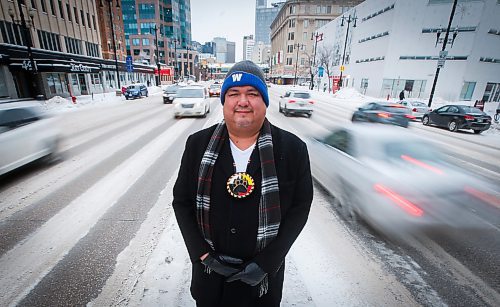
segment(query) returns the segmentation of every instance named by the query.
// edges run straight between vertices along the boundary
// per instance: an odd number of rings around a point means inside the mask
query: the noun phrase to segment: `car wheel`
[[[336,208],[338,212],[348,223],[352,225],[356,225],[357,224],[359,219],[358,215],[352,206],[344,197],[340,196],[334,198],[334,205]]]
[[[422,120],[423,125],[427,125],[426,126],[430,124],[430,121],[428,116],[424,116],[422,119]]]
[[[484,130],[473,130],[474,132],[474,134],[479,134]]]
[[[456,120],[453,120],[448,123],[448,127],[449,131],[456,132],[458,129],[458,124]]]
[[[283,113],[283,110],[280,104],[279,107],[279,112],[282,113]]]
[[[352,115],[351,121],[354,122],[358,121],[358,117],[356,115]]]

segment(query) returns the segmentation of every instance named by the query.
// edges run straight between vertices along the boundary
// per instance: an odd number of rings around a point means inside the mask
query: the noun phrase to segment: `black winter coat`
[[[286,254],[306,223],[312,201],[313,191],[308,152],[305,144],[295,135],[271,125],[275,163],[279,184],[281,215],[280,229],[276,238],[262,251],[256,252],[256,241],[258,222],[258,207],[260,196],[261,172],[259,154],[257,145],[251,155],[247,171],[255,180],[255,188],[252,194],[242,199],[236,199],[229,195],[226,189],[226,181],[235,171],[228,138],[222,147],[215,165],[212,181],[210,216],[210,225],[216,252],[240,258],[247,262],[255,261],[269,275],[269,291],[262,299],[274,302],[258,304],[262,306],[279,306],[283,281],[284,261]],[[199,165],[215,126],[211,126],[190,136],[187,141],[174,191],[173,208],[193,265],[191,292],[197,302],[210,302],[207,306],[238,306],[236,302],[249,303],[256,298],[258,289],[248,286],[241,282],[225,283],[224,277],[215,273],[207,274],[203,272],[203,266],[200,261],[199,257],[212,250],[203,238],[196,219],[196,196]]]

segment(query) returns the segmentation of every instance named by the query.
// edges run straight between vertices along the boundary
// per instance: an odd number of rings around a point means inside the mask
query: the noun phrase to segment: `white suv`
[[[279,105],[279,111],[287,116],[291,114],[306,114],[309,118],[312,115],[314,107],[314,102],[311,98],[309,92],[302,90],[291,90],[286,92],[284,96],[280,96]]]
[[[183,87],[178,89],[177,93],[173,101],[174,107],[174,117],[177,118],[185,116],[200,116],[205,117],[210,111],[210,99],[208,99],[208,92],[206,88],[202,86],[197,86],[196,85]]]

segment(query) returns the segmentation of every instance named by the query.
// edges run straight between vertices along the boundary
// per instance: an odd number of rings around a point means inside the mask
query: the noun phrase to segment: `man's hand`
[[[255,262],[251,262],[241,271],[228,278],[226,281],[229,282],[240,280],[245,283],[251,286],[255,286],[257,285],[266,277],[267,273],[264,272]]]
[[[238,266],[244,263],[242,259],[232,257],[225,255],[214,253],[210,253],[200,262],[215,272],[226,277],[238,272],[242,269]]]

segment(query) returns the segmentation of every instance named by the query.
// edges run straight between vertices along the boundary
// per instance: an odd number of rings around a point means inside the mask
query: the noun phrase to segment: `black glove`
[[[210,253],[202,262],[205,266],[217,273],[226,277],[227,277],[241,270],[241,267],[238,266],[243,263],[243,259],[235,258],[230,256],[214,253]]]
[[[266,277],[267,273],[262,270],[255,262],[251,262],[241,271],[228,278],[226,281],[229,282],[240,280],[245,283],[251,286],[255,286],[257,285]]]

